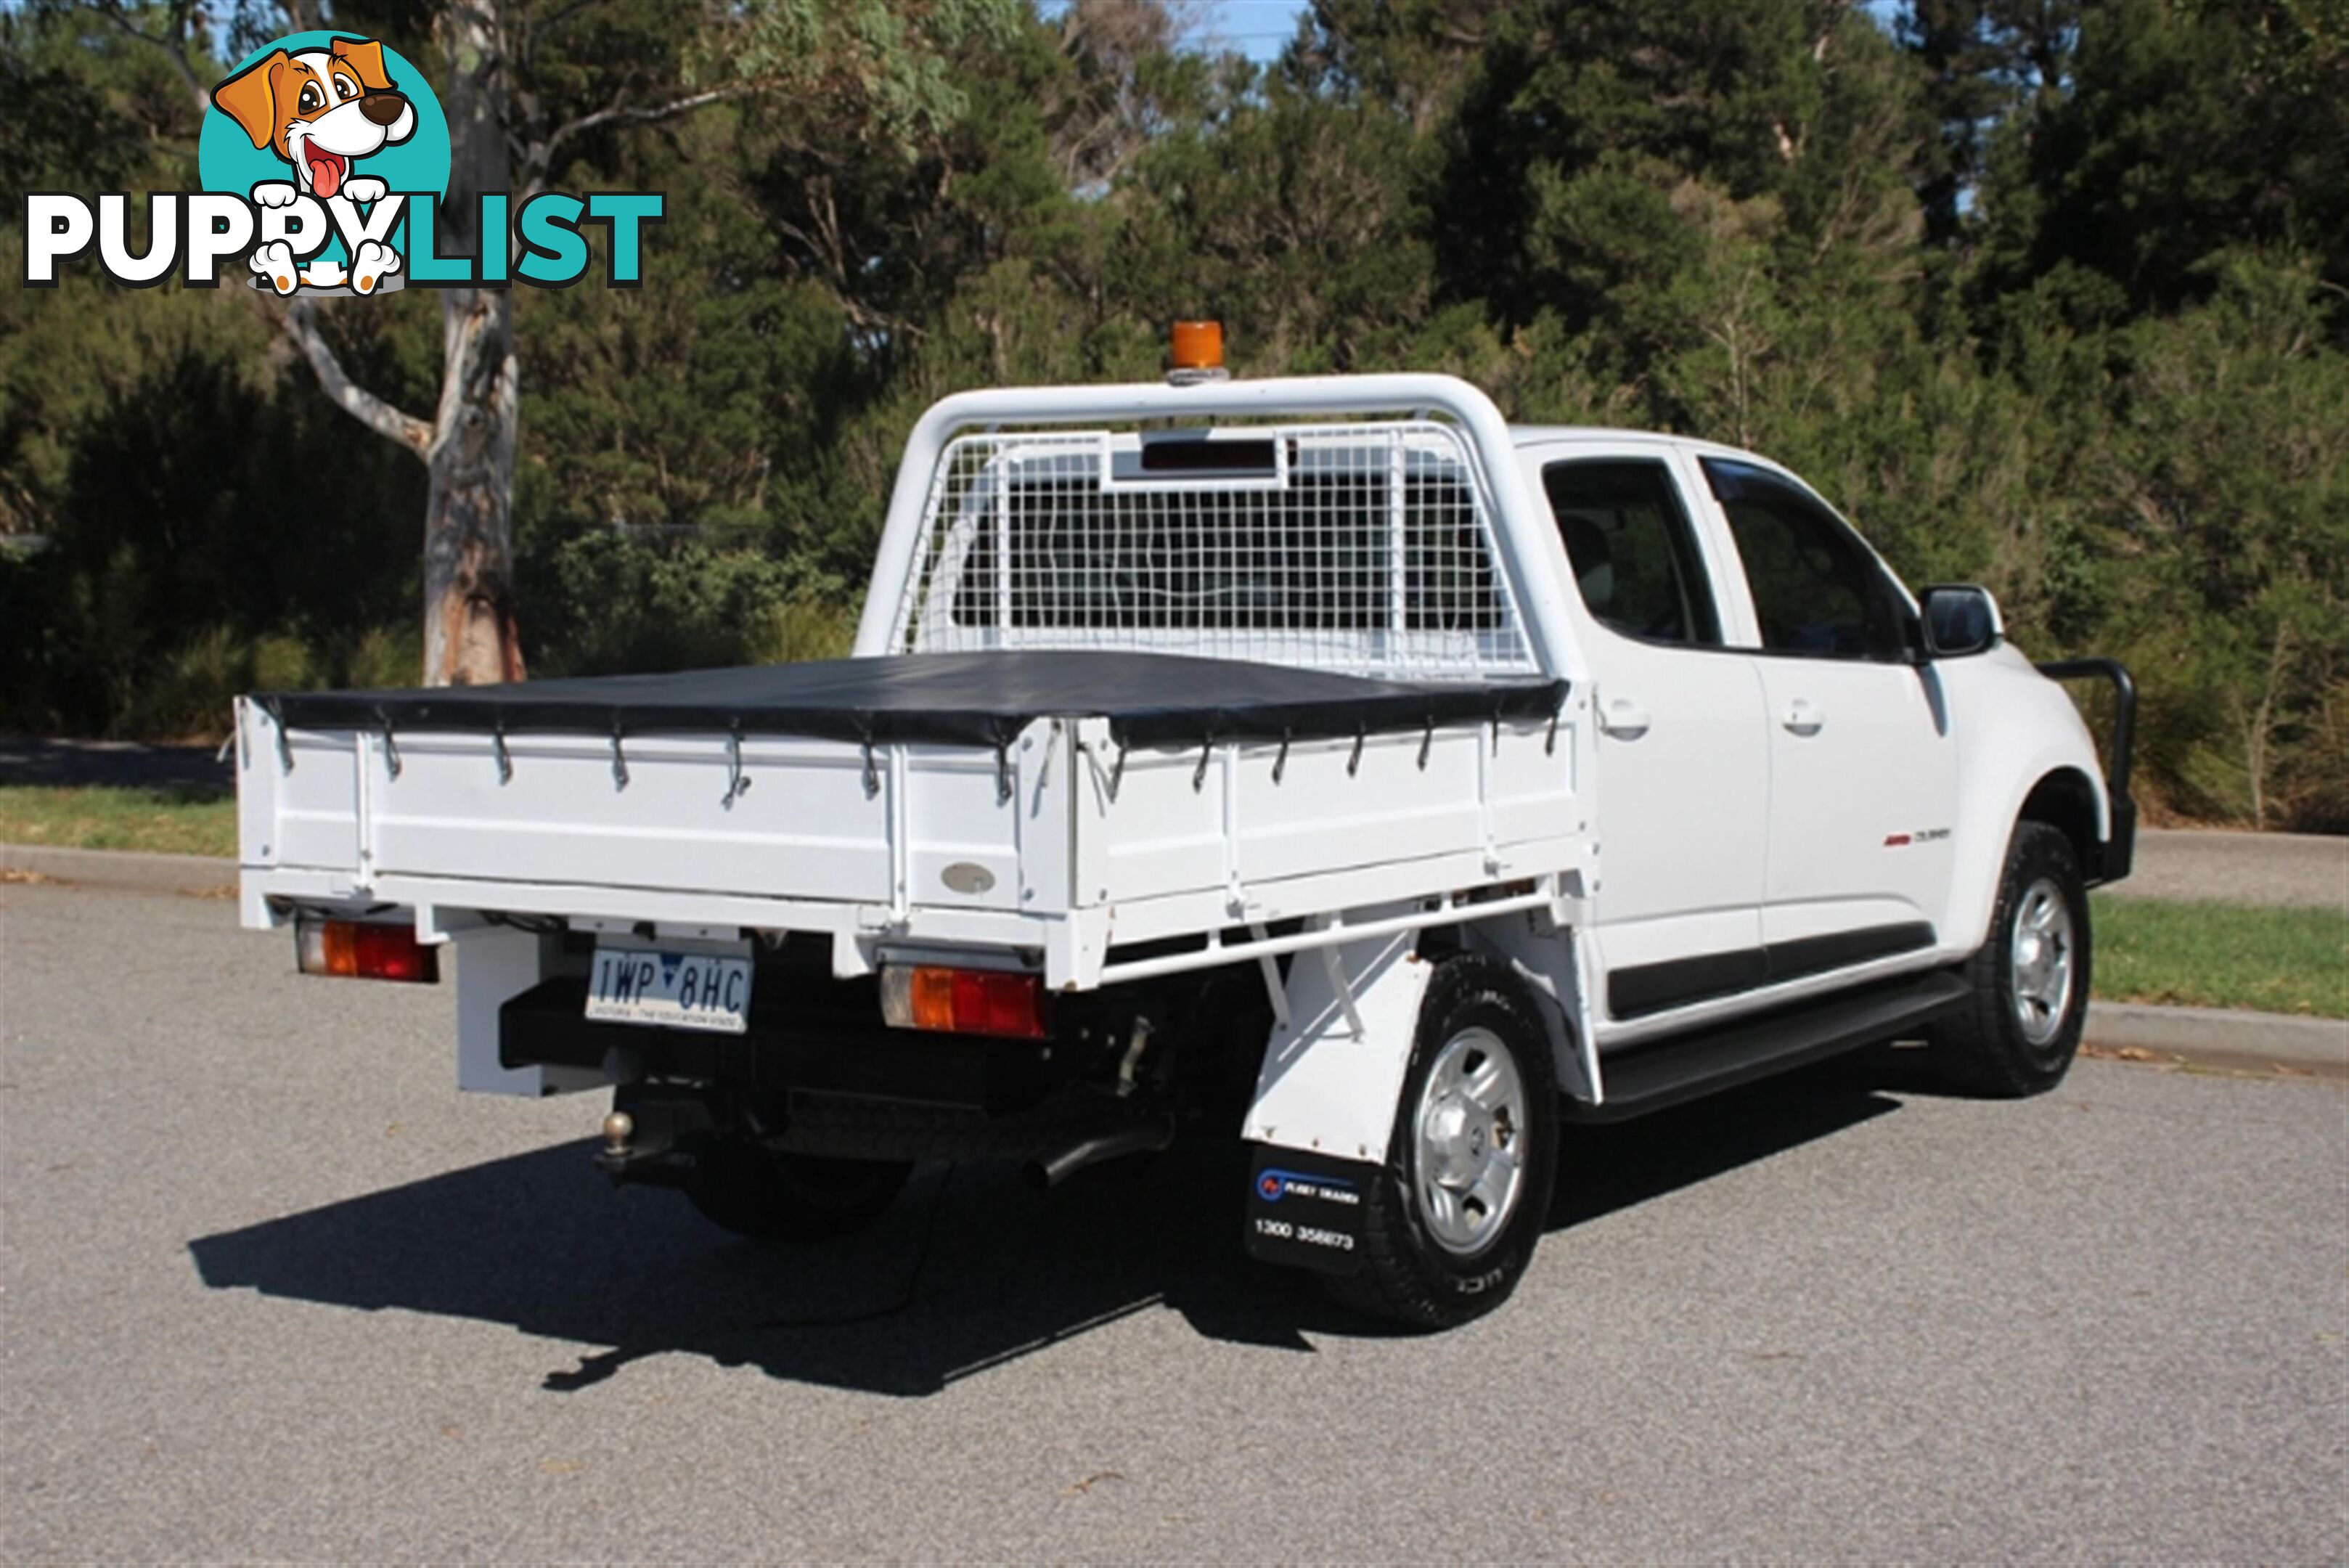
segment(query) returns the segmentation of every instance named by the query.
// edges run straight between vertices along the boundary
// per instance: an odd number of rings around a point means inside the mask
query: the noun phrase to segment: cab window
[[[1781,476],[1752,464],[1706,458],[1702,465],[1741,556],[1765,650],[1802,656],[1890,660],[1900,659],[1906,647],[1905,611],[1900,597],[1877,559],[1851,530],[1806,493]]]
[[[1591,460],[1555,462],[1543,470],[1544,484],[1582,600],[1595,618],[1619,634],[1657,642],[1713,646],[1721,644],[1720,622],[1696,552],[1687,515],[1664,464],[1654,461]]]

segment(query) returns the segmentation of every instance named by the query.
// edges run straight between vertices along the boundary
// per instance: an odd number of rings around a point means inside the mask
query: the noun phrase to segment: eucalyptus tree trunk
[[[512,293],[506,288],[450,288],[440,291],[443,323],[443,379],[426,459],[429,472],[424,555],[424,680],[427,684],[476,684],[523,679],[512,582],[512,511],[520,390]],[[450,66],[443,100],[451,145],[450,183],[440,223],[450,250],[484,255],[486,246],[506,244],[506,236],[477,234],[479,192],[510,189],[506,129],[511,76],[499,0],[456,0],[437,19]]]
[[[445,364],[440,411],[430,452],[424,563],[425,683],[472,684],[521,680],[525,675],[514,607],[511,515],[516,444],[518,378],[511,296],[502,290],[448,290],[442,298]]]

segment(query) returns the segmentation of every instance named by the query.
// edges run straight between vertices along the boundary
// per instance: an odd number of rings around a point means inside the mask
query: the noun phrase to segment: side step
[[[1951,972],[1938,971],[1876,985],[1698,1033],[1667,1037],[1600,1058],[1605,1102],[1596,1106],[1568,1101],[1568,1119],[1587,1122],[1627,1119],[1873,1044],[1899,1037],[1963,1004],[1971,993],[1966,981]]]

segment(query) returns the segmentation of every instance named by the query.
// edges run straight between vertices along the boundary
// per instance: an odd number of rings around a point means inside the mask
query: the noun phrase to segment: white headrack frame
[[[1524,676],[1538,670],[1494,536],[1492,510],[1459,427],[1428,420],[1227,427],[1221,441],[1176,437],[1192,467],[1175,475],[1151,472],[1143,442],[1165,439],[1095,431],[957,435],[943,451],[923,523],[927,543],[901,589],[890,647],[916,653],[1009,648],[1112,649],[1256,660],[1396,678]],[[1214,469],[1216,452],[1237,453],[1232,466]]]
[[[856,643],[858,655],[875,655],[940,645],[914,639],[937,538],[936,524],[949,500],[950,447],[970,431],[1017,446],[1003,431],[1091,425],[1093,431],[1061,432],[1098,453],[1103,427],[1173,420],[1400,417],[1418,432],[1441,431],[1451,452],[1432,461],[1463,472],[1483,514],[1479,524],[1520,639],[1516,654],[1480,668],[1533,669],[1556,675],[1570,634],[1561,591],[1562,552],[1552,529],[1526,530],[1521,520],[1544,517],[1519,469],[1506,424],[1485,394],[1455,377],[1413,374],[1234,381],[1180,387],[1154,383],[999,389],[957,394],[935,405],[914,428],[900,469]],[[1466,673],[1454,663],[1438,659],[1421,671]],[[1071,636],[1066,641],[1102,647],[1101,638]],[[1269,438],[1277,432],[1251,425],[1248,437]],[[1040,435],[1021,439],[1040,444],[1057,438]],[[1222,651],[1193,645],[1187,651]]]

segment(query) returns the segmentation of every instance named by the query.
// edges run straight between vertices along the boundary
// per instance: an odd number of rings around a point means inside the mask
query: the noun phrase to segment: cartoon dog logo
[[[326,202],[377,202],[388,192],[383,180],[352,172],[357,161],[411,137],[417,125],[414,107],[386,73],[383,46],[372,40],[336,36],[324,48],[276,49],[215,88],[212,101],[243,130],[256,149],[268,151],[292,166],[294,182],[262,182],[251,187],[252,201],[264,208],[287,207],[303,194]],[[297,268],[291,247],[283,241],[264,244],[250,257],[252,270],[286,296],[299,284],[316,288],[337,288],[347,281],[359,295],[370,294],[402,264],[398,253],[378,241],[367,240],[353,252],[348,265],[325,258]]]

